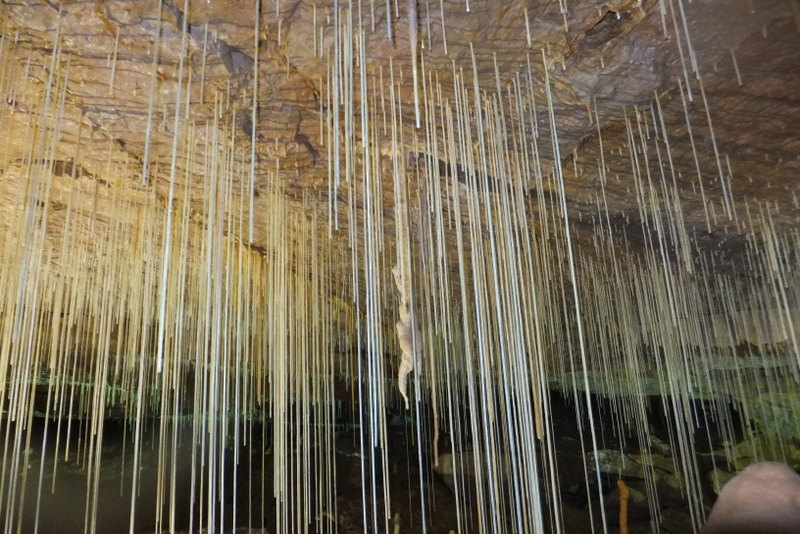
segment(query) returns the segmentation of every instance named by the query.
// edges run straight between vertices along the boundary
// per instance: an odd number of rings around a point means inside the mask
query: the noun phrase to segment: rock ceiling
[[[681,196],[683,222],[693,246],[713,251],[725,260],[741,251],[747,227],[744,205],[768,203],[775,207],[775,225],[797,225],[797,176],[800,139],[798,93],[800,67],[796,5],[785,2],[729,2],[722,12],[718,1],[670,3],[660,1],[560,2],[445,2],[418,1],[420,71],[435,87],[435,98],[454,103],[453,73],[459,73],[470,88],[474,71],[481,91],[489,95],[532,82],[535,118],[520,120],[529,134],[536,130],[545,188],[551,189],[553,155],[543,74],[547,62],[570,215],[576,222],[576,240],[590,247],[592,227],[602,216],[598,206],[601,156],[605,161],[607,214],[617,236],[625,234],[635,248],[646,239],[638,212],[640,202],[632,179],[627,126],[669,132],[671,171]],[[157,1],[3,2],[5,88],[21,75],[29,77],[28,89],[8,95],[4,108],[5,132],[23,131],[47,84],[55,33],[61,33],[57,73],[67,77],[56,172],[101,184],[94,201],[101,207],[119,186],[136,195],[143,170],[164,199],[167,195],[175,102],[189,103],[181,121],[191,121],[199,129],[213,123],[215,100],[240,154],[250,160],[255,16],[253,7],[226,1],[190,2],[186,25],[184,81],[178,81],[184,17],[180,0],[164,0],[160,18]],[[390,4],[392,39],[387,34],[387,7],[379,2],[340,2],[337,20],[334,2],[284,1],[264,3],[259,20],[257,83],[255,194],[281,181],[296,210],[311,211],[310,204],[329,210],[329,172],[337,147],[330,146],[325,118],[330,116],[331,59],[337,37],[342,43],[362,29],[371,103],[380,102],[384,125],[391,73],[400,79],[398,90],[408,129],[405,151],[411,151],[414,103],[407,5]],[[27,156],[24,136],[12,135],[3,140],[6,166]],[[264,218],[255,217],[255,246],[266,248]],[[267,211],[266,196],[254,199],[255,213]],[[375,142],[386,150],[389,140],[384,126]],[[75,140],[81,135],[80,163],[73,165]],[[195,171],[189,179],[198,199],[201,180]],[[110,161],[127,169],[107,176]],[[663,125],[653,125],[657,104]],[[359,94],[354,94],[351,105],[360,108]],[[384,185],[385,197],[391,198],[391,186]],[[176,165],[186,167],[181,153]],[[532,176],[527,190],[536,189]],[[695,72],[702,73],[702,90]]]
[[[800,215],[800,17],[796,3],[659,0],[592,2],[323,2],[279,0],[255,4],[217,0],[203,2],[109,0],[65,2],[4,1],[0,8],[0,126],[0,208],[3,212],[5,281],[10,310],[44,294],[47,310],[62,305],[37,287],[51,278],[31,275],[47,264],[63,284],[81,283],[99,294],[85,299],[95,317],[97,298],[115,285],[142,299],[119,317],[173,314],[185,290],[198,307],[211,305],[199,288],[225,278],[233,257],[220,243],[238,243],[315,285],[328,300],[390,325],[400,300],[407,311],[422,308],[429,321],[444,312],[450,298],[469,316],[467,285],[484,297],[474,306],[489,307],[503,285],[521,283],[545,309],[562,300],[579,313],[579,291],[591,294],[633,292],[654,272],[671,273],[665,290],[674,303],[674,283],[690,296],[698,287],[711,309],[695,310],[708,320],[733,309],[781,307],[792,325],[793,285]],[[751,299],[765,289],[772,300],[730,305],[731,294]],[[766,336],[743,326],[733,340]],[[600,313],[596,328],[624,326]],[[159,363],[167,333],[158,331]],[[783,340],[797,336],[781,321]],[[636,339],[649,326],[628,327]],[[189,289],[179,279],[197,276]],[[396,296],[391,274],[398,267]]]

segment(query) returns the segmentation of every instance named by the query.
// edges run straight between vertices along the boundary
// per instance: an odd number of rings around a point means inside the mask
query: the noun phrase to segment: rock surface
[[[782,228],[797,224],[800,102],[800,59],[798,22],[789,2],[775,1],[726,3],[721,17],[719,2],[704,0],[675,5],[655,0],[611,0],[600,5],[586,1],[570,2],[568,12],[561,13],[558,2],[420,2],[419,31],[424,74],[438,81],[439,98],[453,100],[453,68],[471,72],[474,66],[481,89],[507,91],[518,75],[524,80],[531,71],[539,118],[528,126],[540,134],[540,153],[546,174],[553,164],[545,100],[544,69],[549,72],[571,217],[598,221],[599,160],[605,158],[607,181],[605,192],[613,230],[636,246],[644,245],[635,186],[614,176],[630,176],[632,162],[627,153],[628,124],[648,121],[657,94],[671,140],[673,179],[681,195],[685,226],[698,248],[710,250],[725,264],[742,254],[745,227],[720,217],[706,226],[700,183],[720,214],[725,179],[729,181],[736,212],[743,217],[747,203],[772,202],[778,207],[774,223]],[[81,189],[95,190],[97,209],[103,210],[120,181],[134,204],[147,202],[136,186],[144,158],[155,40],[160,27],[152,122],[155,126],[149,159],[170,157],[173,105],[187,95],[177,96],[183,5],[177,0],[165,0],[160,22],[152,1],[110,1],[51,2],[4,2],[0,9],[4,39],[18,44],[6,61],[26,67],[36,83],[4,104],[5,130],[24,131],[25,111],[34,109],[47,81],[54,34],[58,29],[62,42],[60,73],[69,68],[62,129],[64,175],[77,174]],[[309,202],[326,202],[330,148],[320,134],[320,110],[326,107],[326,59],[334,38],[334,2],[281,1],[264,3],[259,36],[256,192],[278,179],[286,182],[286,193],[297,210],[312,211]],[[189,3],[185,60],[191,96],[188,121],[212,120],[217,91],[224,95],[226,115],[236,114],[234,140],[244,148],[250,144],[255,12],[231,0]],[[403,79],[398,88],[405,111],[413,109],[407,17],[403,10],[391,14],[392,37],[389,41],[385,8],[370,2],[361,12],[369,74],[382,102],[389,90],[389,62]],[[27,153],[17,136],[3,146],[4,173]],[[693,91],[688,106],[695,147],[689,146],[683,102],[688,97],[687,86]],[[129,176],[107,174],[108,159],[129,165]],[[81,162],[73,168],[71,145],[82,128]],[[166,196],[166,165],[160,165],[152,182]],[[257,221],[255,246],[267,247],[265,222]],[[189,184],[196,200],[202,197],[202,178],[194,175]],[[577,225],[577,242],[589,246],[592,232]],[[268,209],[264,196],[255,199],[257,211]],[[66,192],[58,193],[53,202],[65,204]],[[14,195],[7,189],[1,197],[12,203]],[[713,124],[713,137],[706,115],[706,101]],[[704,98],[695,72],[701,73]],[[391,195],[390,180],[383,194]]]

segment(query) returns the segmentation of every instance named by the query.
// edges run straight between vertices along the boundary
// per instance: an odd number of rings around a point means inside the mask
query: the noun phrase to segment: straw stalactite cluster
[[[121,419],[128,443],[119,472],[127,504],[123,532],[140,532],[143,456],[156,449],[154,530],[223,532],[239,527],[281,532],[345,532],[337,520],[337,416],[344,398],[356,429],[361,481],[359,531],[388,532],[395,512],[389,414],[408,417],[419,530],[427,533],[435,505],[429,481],[444,433],[456,463],[457,532],[565,532],[552,395],[564,394],[573,408],[583,450],[591,525],[596,532],[609,531],[599,460],[607,432],[618,437],[620,448],[650,449],[654,422],[664,424],[694,528],[706,520],[696,430],[713,418],[726,443],[736,443],[734,427],[760,437],[757,456],[789,462],[800,443],[800,127],[800,10],[796,1],[735,2],[674,0],[513,2],[436,0],[84,1],[6,2],[0,5],[0,393],[3,402],[0,504],[5,533],[39,531],[39,512],[65,466],[80,463],[85,477],[84,531],[102,533],[104,426]],[[660,522],[655,468],[644,462],[654,529]],[[271,461],[271,475],[242,472],[243,453]],[[597,408],[600,396],[614,407],[610,413]],[[474,480],[461,475],[468,463]]]

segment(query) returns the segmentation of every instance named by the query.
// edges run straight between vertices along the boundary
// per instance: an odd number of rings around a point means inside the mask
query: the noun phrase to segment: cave
[[[800,3],[792,0],[2,0],[0,11],[0,517],[2,534],[369,533],[582,534],[800,532]]]

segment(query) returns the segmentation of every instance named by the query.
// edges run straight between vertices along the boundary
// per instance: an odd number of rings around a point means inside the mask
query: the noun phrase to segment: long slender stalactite
[[[376,532],[700,532],[708,517],[723,484],[750,464],[767,460],[800,468],[800,188],[797,173],[800,144],[800,27],[797,2],[726,3],[660,0],[588,2],[324,1],[259,0],[245,9],[233,2],[139,1],[0,5],[0,515],[3,532]],[[773,467],[774,478],[794,492],[792,473]],[[749,14],[721,23],[715,10]],[[69,519],[53,519],[57,507],[68,510]]]

